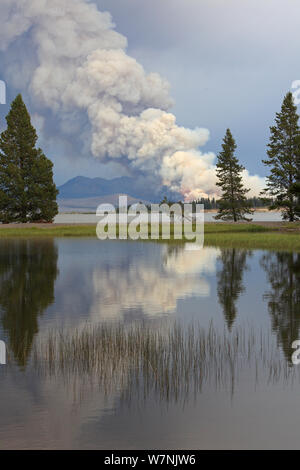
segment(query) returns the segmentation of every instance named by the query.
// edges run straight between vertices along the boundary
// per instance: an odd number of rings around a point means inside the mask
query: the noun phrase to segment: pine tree
[[[297,201],[295,209],[295,212],[297,219],[300,219],[300,173],[298,178],[297,176],[297,182],[293,187],[292,192],[295,197]]]
[[[291,192],[295,198],[296,199],[295,212],[296,220],[300,219],[300,174],[298,178],[297,176],[297,181],[293,186],[291,190]]]
[[[270,174],[267,178],[267,186],[264,193],[270,196],[274,199],[273,204],[268,208],[273,209],[282,209],[282,213],[283,219],[293,222],[300,216],[297,212],[297,188],[295,185],[298,176],[297,166],[299,169],[300,135],[300,129],[298,123],[299,117],[297,113],[297,109],[293,101],[292,93],[288,92],[284,98],[280,113],[276,113],[275,125],[270,128],[271,134],[267,152],[269,158],[262,162],[271,168]]]
[[[291,191],[296,200],[296,202],[295,213],[297,218],[300,218],[300,150],[298,153],[297,151],[297,156],[296,161],[297,159],[296,166],[296,182],[292,187]]]
[[[231,220],[235,222],[239,220],[252,220],[246,218],[244,214],[252,214],[253,212],[247,200],[246,195],[249,189],[244,188],[241,174],[244,168],[239,162],[234,153],[236,149],[236,144],[229,128],[227,130],[223,140],[222,149],[218,156],[217,169],[217,174],[218,180],[217,185],[221,187],[222,191],[222,196],[218,203],[219,210],[217,216],[215,216],[216,219]]]
[[[31,222],[39,220],[51,222],[58,211],[56,200],[58,192],[53,181],[53,163],[47,159],[40,148],[36,148],[37,134],[31,123],[30,116],[20,94],[13,102],[9,113],[6,119],[8,128],[0,135],[0,221],[4,223],[17,222]]]

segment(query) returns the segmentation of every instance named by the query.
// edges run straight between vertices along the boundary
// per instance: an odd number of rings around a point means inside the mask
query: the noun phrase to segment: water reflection
[[[11,240],[1,241],[0,260],[0,306],[1,324],[8,337],[9,349],[13,354],[16,361],[20,366],[25,366],[29,357],[34,337],[38,332],[38,318],[54,300],[54,284],[58,273],[57,266],[57,249],[53,240]]]
[[[158,396],[161,401],[186,401],[191,391],[196,397],[201,391],[203,385],[228,388],[232,394],[242,370],[247,369],[255,384],[260,373],[267,382],[293,379],[296,370],[289,370],[287,361],[283,361],[275,343],[268,338],[269,332],[253,331],[249,329],[233,329],[238,315],[237,301],[246,290],[245,273],[250,270],[251,251],[232,249],[217,249],[207,248],[198,252],[185,251],[181,245],[161,247],[160,261],[151,262],[148,257],[131,259],[124,270],[124,263],[93,270],[93,308],[92,327],[57,333],[54,331],[35,348],[35,363],[40,371],[54,377],[63,377],[66,382],[79,385],[83,381],[97,383],[104,394],[113,395],[118,389],[127,402],[139,397]],[[218,300],[224,314],[225,323],[228,331],[221,333],[213,328],[195,328],[191,323],[186,330],[171,323],[151,322],[146,318],[176,311],[178,299],[182,299],[195,295],[198,299],[208,297],[210,293],[209,275],[216,275]],[[285,260],[288,272],[273,273],[269,279],[271,283],[283,277],[291,279],[299,273],[299,256],[279,253],[274,258],[281,264]],[[133,317],[133,322],[116,326],[104,322],[102,326],[97,323],[101,317],[123,321],[122,313],[126,310],[135,312],[138,308],[148,323],[136,324],[137,317]],[[266,270],[268,266],[274,271],[273,253],[262,254],[260,263]],[[280,336],[284,335],[283,324],[277,321],[272,324]],[[280,310],[280,303],[277,298],[273,302]],[[277,284],[274,288],[277,296]],[[286,311],[283,317],[287,320]],[[293,281],[292,288],[297,284]]]
[[[140,324],[127,325],[103,324],[86,326],[83,330],[71,333],[67,331],[51,331],[48,336],[41,341],[35,343],[34,354],[34,367],[42,376],[55,378],[59,382],[63,382],[69,385],[71,390],[84,389],[83,384],[98,387],[104,395],[110,397],[119,392],[122,402],[128,405],[139,406],[151,398],[165,403],[179,403],[183,404],[191,398],[197,399],[205,386],[215,390],[226,388],[232,397],[236,386],[245,370],[252,381],[252,389],[261,381],[275,383],[283,380],[289,383],[299,376],[296,369],[289,368],[286,362],[282,359],[274,341],[269,340],[268,335],[245,328],[236,329],[234,333],[220,332],[211,325],[207,331],[198,324],[191,323],[187,328],[182,324],[177,322],[171,326],[163,323],[158,325]]]
[[[231,332],[238,317],[238,302],[242,294],[246,293],[245,273],[249,271],[252,252],[244,250],[207,248],[195,252],[186,251],[182,245],[144,245],[144,249],[127,253],[122,246],[123,259],[111,256],[102,244],[99,252],[93,249],[85,265],[70,264],[69,269],[60,276],[54,299],[54,287],[58,274],[58,251],[56,243],[52,239],[39,240],[9,240],[0,242],[0,317],[1,325],[8,338],[9,348],[18,364],[23,366],[27,364],[34,338],[38,331],[38,318],[55,301],[53,326],[59,324],[70,312],[72,321],[69,327],[75,328],[86,323],[85,312],[91,324],[111,320],[118,321],[144,319],[158,318],[177,311],[178,301],[193,297],[197,299],[200,312],[201,299],[212,298],[212,279],[216,277],[218,302],[223,312],[226,326]],[[265,252],[261,255],[260,264],[266,272],[270,288],[266,288],[265,296],[272,321],[272,328],[275,333],[289,361],[292,353],[291,342],[300,337],[300,254]],[[79,256],[73,257],[76,264]]]
[[[176,311],[178,300],[193,296],[206,297],[210,296],[210,285],[207,279],[207,275],[215,273],[217,259],[219,251],[213,248],[207,248],[197,251],[187,251],[181,246],[168,247],[163,246],[159,261],[146,257],[132,258],[126,267],[119,264],[108,266],[103,269],[99,267],[94,269],[92,277],[93,293],[92,318],[95,322],[101,318],[110,319],[121,319],[127,311],[135,311],[142,315],[150,316],[168,314]]]
[[[276,253],[270,252],[263,255],[261,261],[261,265],[266,271],[270,287],[265,293],[264,298],[268,303],[268,307],[272,322],[272,330],[277,333],[278,341],[282,348],[286,357],[287,361],[291,361],[291,357],[293,350],[291,347],[293,341],[300,338],[300,253],[288,253],[282,252]]]
[[[3,448],[118,448],[149,447],[182,448],[186,442],[186,448],[210,447],[217,441],[220,447],[233,448],[238,441],[243,448],[249,446],[249,438],[255,448],[277,429],[280,445],[284,434],[287,445],[296,442],[299,419],[297,408],[299,393],[298,383],[300,368],[290,367],[290,343],[300,335],[300,317],[299,254],[277,253],[208,248],[198,252],[186,252],[183,246],[146,243],[104,242],[88,239],[56,240],[0,241],[0,337],[7,340],[19,367],[12,364],[0,369],[0,441]]]
[[[221,267],[217,274],[218,284],[218,297],[220,305],[223,310],[226,323],[229,330],[231,330],[237,316],[237,306],[236,306],[239,296],[245,291],[245,287],[243,283],[243,278],[245,270],[250,269],[247,265],[247,258],[252,255],[251,251],[234,249],[222,249],[220,258],[222,263]]]

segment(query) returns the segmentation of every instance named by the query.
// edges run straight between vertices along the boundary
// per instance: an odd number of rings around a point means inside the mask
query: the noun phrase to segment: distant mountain
[[[113,204],[114,206],[118,206],[119,200],[119,194],[114,194],[116,195],[100,196],[85,198],[61,198],[63,199],[58,198],[59,212],[77,212],[81,213],[88,212],[95,212],[97,208],[100,204]],[[138,199],[127,196],[127,201],[129,205],[141,202],[145,204],[149,204],[149,201],[145,201],[141,199]]]
[[[170,199],[175,200],[179,200],[181,196],[177,193],[171,193],[166,187],[162,187],[156,194],[149,185],[145,184],[145,180],[128,177],[120,177],[109,180],[100,177],[92,178],[77,176],[59,187],[59,199],[62,206],[64,200],[77,199],[97,198],[104,196],[110,196],[120,194],[126,194],[132,198],[143,201],[160,202],[165,195]]]

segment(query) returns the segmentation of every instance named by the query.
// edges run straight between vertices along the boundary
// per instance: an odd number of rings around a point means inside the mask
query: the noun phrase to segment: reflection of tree
[[[24,366],[27,362],[34,336],[38,331],[38,317],[54,300],[54,283],[58,273],[57,268],[57,249],[52,239],[43,240],[10,240],[0,243],[0,298],[1,320],[3,328],[7,332],[11,349],[18,364]]]
[[[246,261],[251,252],[247,251],[242,251],[235,249],[223,249],[220,258],[222,262],[222,267],[217,274],[218,284],[218,296],[219,302],[223,309],[226,322],[229,330],[231,329],[234,323],[237,313],[236,303],[240,295],[245,289],[243,285],[243,278],[244,270],[247,269]]]
[[[293,351],[291,345],[295,339],[299,339],[300,323],[300,254],[294,253],[286,253],[268,253],[263,256],[261,262],[262,267],[266,270],[271,289],[263,296],[268,302],[268,306],[272,321],[272,328],[277,334],[278,339],[283,349],[286,358],[290,360]]]
[[[185,248],[185,245],[180,243],[175,243],[173,244],[169,243],[171,244],[167,244],[166,251],[166,256],[169,257],[173,255],[175,256],[182,252]]]

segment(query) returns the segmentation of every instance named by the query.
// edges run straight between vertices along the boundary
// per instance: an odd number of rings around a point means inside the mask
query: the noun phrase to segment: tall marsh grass
[[[291,382],[298,376],[297,367],[293,367],[285,361],[272,338],[261,333],[257,334],[253,329],[240,328],[231,333],[225,330],[221,333],[211,324],[207,331],[195,324],[186,327],[179,323],[169,325],[161,323],[159,328],[142,323],[128,326],[100,324],[96,326],[86,326],[71,333],[67,331],[50,331],[47,337],[36,341],[33,350],[33,364],[39,373],[67,381],[88,381],[93,384],[97,384],[105,394],[120,393],[122,399],[128,403],[153,396],[163,401],[172,402],[184,401],[192,396],[196,397],[206,385],[220,389],[226,389],[233,395],[240,378],[245,375],[255,387],[262,379],[267,382]]]

